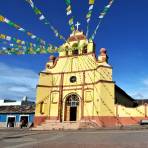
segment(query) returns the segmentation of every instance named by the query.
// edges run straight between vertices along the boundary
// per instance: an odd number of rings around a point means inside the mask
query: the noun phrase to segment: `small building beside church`
[[[94,42],[87,39],[83,32],[76,30],[71,34],[66,43],[63,44],[60,48],[59,57],[50,56],[50,58],[46,65],[45,71],[40,72],[39,78],[39,82],[37,86],[36,104],[34,126],[35,124],[36,129],[73,129],[84,128],[101,127],[120,126],[138,124],[140,120],[147,118],[148,112],[147,108],[147,104],[139,105],[134,99],[124,92],[121,88],[117,86],[115,82],[112,78],[112,66],[108,62],[108,57],[107,52],[105,48],[101,48],[99,57],[96,56],[96,47]]]
[[[6,128],[15,127],[19,127],[23,124],[24,127],[29,127],[33,124],[34,120],[35,109],[35,105],[34,102],[22,99],[24,100],[20,101],[6,99],[2,99],[4,100],[0,100],[0,128]]]

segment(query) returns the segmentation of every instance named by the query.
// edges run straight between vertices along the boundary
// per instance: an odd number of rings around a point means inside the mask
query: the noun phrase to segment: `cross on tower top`
[[[78,22],[74,25],[77,27],[77,31],[78,30],[80,25],[82,25]]]

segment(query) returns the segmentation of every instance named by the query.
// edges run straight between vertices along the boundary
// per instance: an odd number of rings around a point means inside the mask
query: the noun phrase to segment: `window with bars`
[[[75,95],[71,95],[67,98],[66,103],[66,105],[72,107],[77,107],[79,104],[79,100],[77,96]]]

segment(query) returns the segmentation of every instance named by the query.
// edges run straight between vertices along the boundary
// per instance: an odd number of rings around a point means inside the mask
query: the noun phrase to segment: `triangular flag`
[[[6,36],[6,40],[10,41],[11,39],[11,37],[10,36]]]
[[[69,21],[69,24],[70,26],[73,25],[73,19],[72,17]]]
[[[10,19],[9,21],[6,17],[4,20],[4,22],[9,23],[10,21]]]
[[[91,22],[90,21],[90,17],[88,20],[87,18],[87,23]]]
[[[93,5],[90,5],[89,7],[89,11],[93,9]]]
[[[39,20],[44,20],[45,18],[44,14],[43,16],[42,14],[39,18]]]
[[[94,4],[95,0],[89,0],[89,4],[92,5]]]
[[[31,36],[32,40],[33,39],[37,37],[34,35]]]
[[[68,11],[72,10],[71,9],[71,5],[70,5],[65,9]]]
[[[33,4],[32,0],[25,0],[32,6],[30,7],[34,8],[34,2]]]
[[[71,10],[67,12],[67,15],[69,15],[73,12]]]
[[[4,19],[4,17],[0,15],[0,21],[3,22],[4,22],[5,17]]]
[[[71,1],[69,0],[65,0],[65,3],[68,5],[72,4],[71,3]]]
[[[24,32],[26,31],[22,28],[20,28],[17,30]]]

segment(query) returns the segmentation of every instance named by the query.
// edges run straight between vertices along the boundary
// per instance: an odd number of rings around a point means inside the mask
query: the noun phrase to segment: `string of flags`
[[[70,28],[72,32],[75,30],[74,21],[74,17],[72,15],[72,11],[71,0],[65,0],[65,3],[67,7],[66,9],[66,13],[68,17],[69,21],[68,21]]]
[[[57,37],[62,40],[66,41],[65,37],[61,35],[55,27],[47,20],[45,16],[40,9],[37,8],[32,0],[26,0],[26,2],[28,2],[33,10],[35,14],[36,16],[37,14],[38,19],[46,25],[49,25],[51,30],[52,30],[56,37]]]
[[[87,26],[86,37],[88,37],[89,31],[89,24],[92,14],[95,2],[95,0],[89,0],[89,10],[86,16],[87,22]]]
[[[10,46],[8,47],[2,47],[2,50],[0,50],[0,54],[9,54],[9,55],[13,54],[17,55],[24,54],[34,54],[53,53],[59,51],[61,51],[61,49],[53,46],[52,44],[51,46],[51,44],[47,46],[36,44],[29,42],[24,41],[4,34],[0,34],[0,43],[4,43],[2,44]],[[10,42],[12,43],[9,43]]]
[[[4,34],[0,34],[0,39],[4,39],[3,40],[15,42],[15,43],[20,45],[24,45],[28,47],[35,47],[33,48],[37,47],[37,45],[33,43],[24,41],[25,40],[21,40],[14,37],[9,36]]]
[[[39,43],[43,45],[46,45],[46,42],[42,39],[38,37],[32,33],[26,30],[20,26],[11,21],[5,17],[1,15],[0,16],[0,22],[2,22],[8,24],[8,25],[13,27],[18,30],[24,33],[26,33],[26,35],[30,37],[30,38],[35,40]]]
[[[31,54],[44,53],[48,53],[60,51],[65,50],[60,48],[58,48],[52,45],[53,44],[48,44],[42,39],[38,37],[34,34],[26,30],[22,27],[11,21],[5,17],[1,15],[0,16],[0,22],[5,23],[24,33],[32,39],[37,42],[37,44],[35,43],[27,42],[4,34],[0,34],[0,39],[5,40],[6,40],[6,42],[2,41],[0,41],[0,43],[2,43],[6,45],[7,42],[8,41],[13,42],[15,43],[11,43],[7,44],[12,48],[8,49],[5,46],[2,51],[0,49],[0,54],[4,53],[7,54],[7,53],[12,54]],[[73,47],[70,46],[69,41],[66,40],[58,31],[46,18],[40,9],[37,8],[34,3],[33,0],[24,0],[29,3],[34,12],[40,21],[44,23],[45,25],[49,25],[51,30],[54,32],[55,36],[69,44],[69,50],[73,50]],[[109,0],[109,4],[105,6],[104,10],[100,13],[98,18],[99,20],[99,21],[92,35],[89,39],[90,40],[94,40],[95,37],[102,21],[105,16],[112,5],[114,1],[115,0]],[[74,18],[72,15],[72,11],[71,0],[64,0],[67,7],[66,8],[66,13],[68,17],[68,23],[72,32],[75,30],[74,19]],[[88,37],[89,33],[89,25],[92,15],[93,10],[94,8],[95,0],[88,0],[89,4],[89,7],[88,12],[86,16],[87,26],[86,36]],[[78,26],[81,25],[77,23],[76,25],[78,31]]]
[[[112,5],[114,1],[115,0],[110,0],[109,4],[106,6],[105,6],[104,10],[100,13],[99,18],[99,22],[95,30],[94,31],[94,32],[91,37],[90,40],[94,40],[95,37],[99,28],[103,18],[104,18],[108,11]]]
[[[23,40],[18,39],[14,37],[9,36],[4,34],[0,34],[0,39],[2,39],[8,41],[14,42],[19,45],[24,45],[29,48],[31,47],[35,49],[39,47],[42,48],[48,48],[56,51],[57,49],[57,47],[50,44],[46,45],[36,44],[31,42],[27,42]]]
[[[12,55],[16,55],[31,54],[44,54],[53,53],[59,51],[58,47],[55,51],[55,47],[54,49],[53,47],[47,48],[43,46],[38,46],[34,47],[30,46],[29,48],[29,46],[14,44],[15,43],[10,43],[7,41],[1,41],[0,39],[0,43],[4,44],[6,46],[1,48],[3,49],[1,50],[0,51],[0,55],[4,55],[7,54]]]

